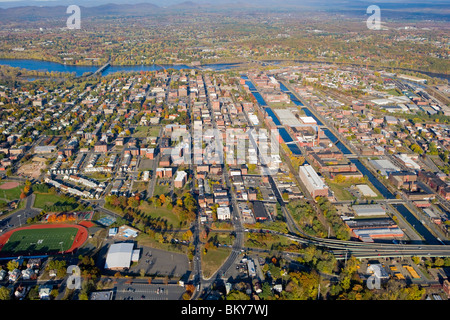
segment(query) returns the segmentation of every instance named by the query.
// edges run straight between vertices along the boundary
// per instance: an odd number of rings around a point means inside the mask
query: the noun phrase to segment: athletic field
[[[78,229],[74,227],[66,227],[62,228],[46,228],[24,229],[18,230],[11,234],[9,238],[2,248],[1,252],[15,255],[18,254],[23,254],[42,253],[42,254],[66,251],[71,248],[78,232]]]

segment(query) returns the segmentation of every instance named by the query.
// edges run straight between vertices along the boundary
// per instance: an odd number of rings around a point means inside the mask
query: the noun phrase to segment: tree
[[[13,260],[9,260],[11,261],[8,261],[7,265],[7,269],[10,271],[12,271],[18,268],[19,266],[19,265],[18,261]]]
[[[190,294],[186,292],[182,295],[182,299],[185,300],[190,300],[191,299],[191,295],[188,295]]]
[[[290,300],[301,300],[316,299],[318,292],[319,279],[319,275],[315,272],[292,272],[288,274],[290,275],[290,280],[286,286],[286,290],[282,294],[282,296]]]
[[[0,286],[0,300],[11,300],[11,293],[10,289],[9,289],[6,287],[2,286],[1,288]]]
[[[188,241],[187,240],[191,239],[191,238],[193,235],[191,230],[187,230],[182,236],[183,240],[184,240]]]
[[[424,153],[423,149],[417,144],[415,143],[410,146],[412,147],[410,147],[413,152],[420,154],[420,155]]]
[[[233,290],[227,295],[226,300],[250,300],[250,297],[246,294],[240,291],[234,290]]]
[[[162,206],[166,201],[166,196],[163,194],[162,193],[159,197],[159,199],[161,203]]]
[[[444,266],[444,259],[439,257],[437,257],[434,262],[434,266],[436,267],[440,267]]]
[[[419,264],[421,262],[421,258],[416,256],[414,256],[413,255],[412,260],[415,264]]]
[[[258,296],[262,299],[264,300],[268,300],[272,298],[273,298],[273,294],[272,289],[269,283],[268,282],[264,282],[261,287],[262,291]]]

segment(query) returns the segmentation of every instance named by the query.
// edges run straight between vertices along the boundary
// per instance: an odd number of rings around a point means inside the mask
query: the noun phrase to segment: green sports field
[[[78,229],[68,227],[70,228],[51,228],[18,230],[12,234],[4,246],[1,251],[2,253],[21,254],[58,252],[62,250],[65,251],[71,247],[77,233]]]

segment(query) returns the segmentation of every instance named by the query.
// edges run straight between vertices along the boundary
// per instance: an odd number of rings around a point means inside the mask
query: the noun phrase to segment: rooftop
[[[327,187],[326,185],[318,175],[314,169],[309,165],[303,165],[305,166],[300,166],[300,171],[304,174],[311,184],[315,189],[323,189]]]

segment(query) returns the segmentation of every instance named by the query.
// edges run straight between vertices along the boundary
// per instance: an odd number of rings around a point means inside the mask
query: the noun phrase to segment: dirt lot
[[[7,190],[15,188],[19,186],[19,183],[17,182],[7,182],[0,185],[0,189],[3,190]]]
[[[20,174],[30,178],[34,179],[38,178],[41,172],[41,169],[45,169],[47,167],[46,166],[45,162],[41,161],[31,161],[33,162],[28,162],[20,166],[18,170],[18,174]]]

